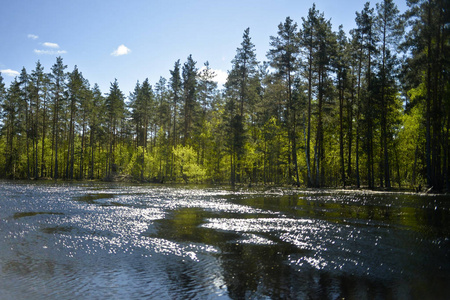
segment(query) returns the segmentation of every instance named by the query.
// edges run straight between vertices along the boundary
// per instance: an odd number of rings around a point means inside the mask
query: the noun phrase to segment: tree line
[[[450,89],[449,80],[449,4],[447,0],[407,0],[409,9],[402,15],[392,0],[383,0],[374,7],[367,3],[356,14],[356,27],[347,33],[341,27],[335,32],[329,19],[313,5],[299,24],[289,17],[279,24],[277,35],[270,37],[270,48],[263,63],[256,60],[256,48],[251,39],[249,27],[244,31],[242,41],[238,46],[224,88],[219,88],[213,79],[215,75],[207,61],[200,70],[191,54],[183,64],[177,59],[168,80],[162,77],[152,86],[148,80],[137,82],[133,91],[126,97],[115,80],[106,94],[102,93],[96,83],[93,87],[76,66],[70,72],[60,56],[47,74],[38,60],[34,70],[29,73],[25,69],[6,87],[0,74],[1,133],[0,138],[0,168],[2,177],[31,179],[48,178],[69,180],[78,179],[113,179],[120,175],[143,181],[288,184],[312,187],[334,186],[405,187],[427,186],[439,190],[449,190],[449,170]]]

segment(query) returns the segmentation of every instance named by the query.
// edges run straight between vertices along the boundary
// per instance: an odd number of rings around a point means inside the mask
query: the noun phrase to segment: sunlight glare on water
[[[283,188],[255,189],[231,189],[227,187],[196,187],[94,183],[26,183],[0,182],[0,192],[3,198],[0,202],[0,290],[3,299],[144,298],[240,299],[245,298],[316,298],[325,299],[348,298],[424,298],[443,299],[450,278],[449,203],[445,197],[422,197],[418,195],[337,190],[326,191],[316,190],[299,191]]]

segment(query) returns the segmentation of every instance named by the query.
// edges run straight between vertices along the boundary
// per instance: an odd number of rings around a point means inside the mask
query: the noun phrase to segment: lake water
[[[278,188],[262,189],[233,189],[226,187],[115,184],[105,183],[54,183],[0,182],[0,299],[253,299],[448,299],[450,278],[450,198],[443,196],[327,190],[323,191],[296,191]]]

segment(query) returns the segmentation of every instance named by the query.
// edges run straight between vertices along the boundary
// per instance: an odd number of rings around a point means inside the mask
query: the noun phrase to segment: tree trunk
[[[43,177],[46,175],[45,158],[45,144],[46,128],[47,124],[46,123],[46,95],[44,95],[43,110],[43,115],[42,134],[42,144],[41,163],[41,177]]]
[[[343,126],[343,112],[344,100],[343,93],[344,95],[343,87],[342,78],[341,74],[338,74],[339,78],[338,77],[339,98],[339,128],[340,126],[339,133],[340,153],[341,183],[344,188],[346,184],[345,179],[345,170],[344,151],[344,147]]]
[[[309,53],[309,57],[308,78],[308,110],[307,123],[308,121],[307,128],[306,150],[307,177],[307,186],[310,187],[312,186],[312,180],[310,157],[310,148],[311,126],[311,122],[312,88],[312,50],[310,46]]]

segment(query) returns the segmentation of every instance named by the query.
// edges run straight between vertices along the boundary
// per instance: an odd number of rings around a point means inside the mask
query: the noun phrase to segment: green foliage
[[[401,169],[404,175],[403,179],[408,186],[416,186],[420,184],[425,187],[426,183],[426,179],[424,176],[426,168],[425,161],[425,124],[425,120],[423,114],[423,104],[418,104],[402,116],[401,124],[402,125],[395,140],[397,143],[398,155],[402,160]],[[418,88],[410,91],[411,99],[422,96],[425,90]]]
[[[134,150],[130,150],[126,152],[127,156],[122,156],[122,160],[121,163],[124,167],[121,173],[129,175],[136,180],[151,180],[156,177],[157,172],[158,172],[156,164],[157,164],[157,160],[153,154],[144,151],[144,149],[141,145]]]
[[[242,184],[291,184],[313,186],[415,187],[429,185],[442,190],[450,188],[450,127],[449,38],[448,17],[441,1],[410,1],[409,21],[410,31],[403,35],[405,18],[401,16],[392,0],[380,0],[375,9],[367,2],[356,15],[356,28],[350,31],[351,40],[341,27],[333,33],[331,22],[313,5],[299,28],[294,20],[288,17],[278,27],[277,35],[270,37],[270,48],[267,54],[267,62],[261,63],[256,60],[256,48],[251,40],[249,27],[244,31],[241,44],[237,47],[224,89],[214,81],[214,71],[207,61],[199,71],[191,54],[183,65],[177,59],[167,81],[162,76],[153,88],[148,79],[138,82],[126,101],[117,81],[112,82],[109,92],[105,97],[95,83],[93,89],[76,66],[69,74],[60,56],[47,74],[39,61],[29,75],[24,67],[21,73],[6,89],[0,73],[0,172],[4,178],[103,179],[131,178],[135,180],[158,182],[204,182]],[[407,50],[406,60],[399,59],[398,50]]]
[[[184,146],[180,145],[173,149],[173,152],[176,158],[176,164],[175,166],[178,170],[179,177],[177,178],[177,182],[182,180],[186,183],[192,182],[193,183],[200,182],[204,182],[206,178],[206,170],[202,166],[198,164],[198,156],[196,151],[190,146]]]

